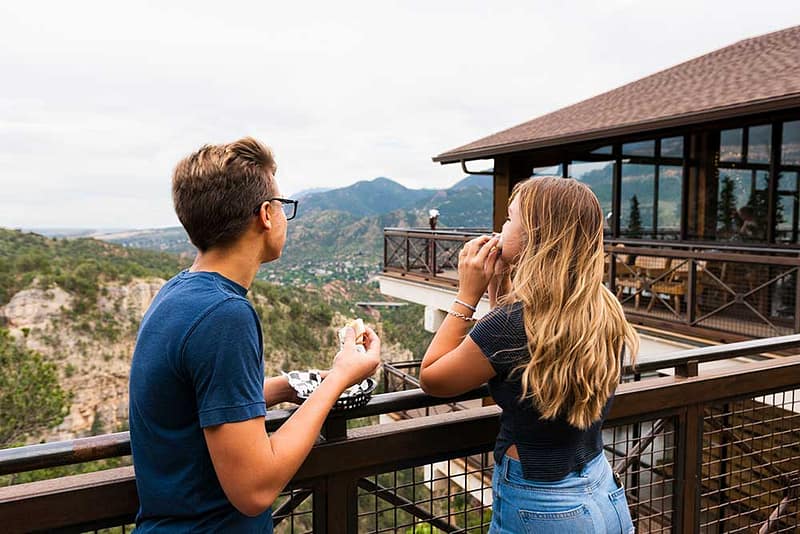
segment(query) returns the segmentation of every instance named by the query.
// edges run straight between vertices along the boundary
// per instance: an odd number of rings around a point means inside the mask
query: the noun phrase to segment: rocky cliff
[[[69,413],[62,424],[48,432],[31,438],[30,442],[60,440],[127,429],[128,378],[138,325],[147,308],[165,281],[154,277],[133,279],[127,282],[100,282],[96,298],[89,309],[75,310],[76,296],[56,285],[47,289],[27,288],[14,294],[5,306],[0,306],[0,321],[18,341],[56,364],[59,370],[62,388],[72,394]],[[354,315],[349,303],[353,300],[342,283],[335,283],[316,290],[297,288],[284,288],[256,282],[249,295],[262,321],[265,341],[265,371],[270,376],[282,369],[326,368],[339,346],[335,330]],[[410,351],[400,344],[384,337],[383,356],[384,360],[406,360],[412,357]],[[380,314],[361,311],[361,316],[383,336]]]
[[[97,301],[97,310],[88,316],[75,316],[70,312],[74,296],[57,286],[49,289],[25,289],[15,294],[6,305],[0,308],[0,313],[13,336],[57,365],[61,374],[61,386],[72,394],[70,412],[61,425],[40,438],[46,440],[67,439],[99,432],[108,432],[127,428],[127,383],[136,330],[140,319],[164,281],[159,279],[135,279],[128,283],[109,283],[103,286]]]

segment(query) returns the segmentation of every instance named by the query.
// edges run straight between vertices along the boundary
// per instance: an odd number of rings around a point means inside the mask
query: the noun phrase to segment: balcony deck
[[[716,370],[702,368],[700,364],[747,358],[784,351],[800,354],[800,334],[664,354],[629,370],[604,427],[605,453],[625,482],[628,499],[638,532],[796,532],[800,515],[800,355],[766,359]],[[448,401],[428,397],[413,387],[413,363],[386,367],[387,388],[401,390],[375,396],[366,407],[329,417],[321,440],[274,507],[276,532],[358,533],[387,532],[486,532],[491,517],[491,452],[498,427],[498,407],[458,407],[487,397],[485,387]],[[134,474],[130,466],[104,471],[0,488],[0,519],[4,533],[40,530],[84,531],[130,524],[138,507]],[[131,454],[127,432],[66,442],[45,444],[0,451],[0,475]],[[291,413],[272,410],[267,417],[267,430],[275,430]],[[375,416],[410,412],[416,416],[378,424]],[[672,375],[659,374],[658,369],[672,368]],[[368,425],[353,427],[355,418]]]
[[[800,251],[793,249],[700,244],[666,241],[610,240],[606,241],[606,284],[617,295],[631,322],[722,342],[787,335],[800,332],[800,316],[798,292],[800,288]],[[457,286],[457,267],[458,253],[465,242],[487,231],[465,230],[441,230],[386,228],[384,232],[384,263],[383,276],[394,280],[414,282],[445,290],[454,290]]]

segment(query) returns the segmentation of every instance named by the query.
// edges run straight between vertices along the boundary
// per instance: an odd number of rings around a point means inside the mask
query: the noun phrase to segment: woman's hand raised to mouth
[[[480,236],[466,243],[459,254],[458,274],[459,280],[458,298],[472,305],[476,304],[486,291],[492,278],[498,273],[497,269],[506,265],[500,259],[499,236]]]

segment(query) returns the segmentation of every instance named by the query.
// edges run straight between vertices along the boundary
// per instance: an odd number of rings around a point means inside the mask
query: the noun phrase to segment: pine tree
[[[22,443],[26,437],[42,432],[62,422],[69,405],[67,392],[61,389],[56,368],[53,363],[45,361],[42,356],[27,349],[12,338],[6,329],[0,328],[0,414],[0,449]]]
[[[769,202],[768,186],[769,182],[769,178],[767,174],[763,174],[763,187],[752,190],[747,201],[746,206],[750,209],[752,221],[750,230],[746,233],[745,237],[755,241],[766,241],[767,233]],[[775,223],[776,227],[782,223],[784,219],[783,214],[783,205],[777,201],[775,208]]]
[[[628,226],[628,236],[638,238],[642,236],[642,229],[641,216],[639,206],[639,202],[637,196],[633,195],[630,200],[630,212]]]
[[[722,179],[722,186],[720,191],[717,220],[719,224],[718,229],[718,237],[730,237],[738,231],[736,197],[734,191],[734,182],[729,176],[725,175]]]

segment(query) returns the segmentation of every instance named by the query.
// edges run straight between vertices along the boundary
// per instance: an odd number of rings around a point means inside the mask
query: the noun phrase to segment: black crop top
[[[494,452],[495,460],[499,464],[510,445],[516,445],[525,478],[530,480],[551,481],[561,480],[571,472],[578,470],[604,450],[601,427],[613,400],[612,394],[603,409],[601,419],[586,430],[580,430],[572,426],[561,416],[552,420],[543,420],[531,400],[520,402],[522,394],[521,373],[514,373],[510,376],[512,370],[530,359],[523,319],[523,308],[521,303],[515,303],[505,307],[497,307],[479,321],[469,334],[487,358],[497,373],[488,383],[490,392],[495,401],[502,409],[499,432]]]

